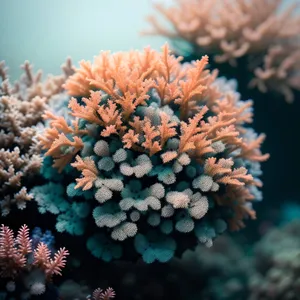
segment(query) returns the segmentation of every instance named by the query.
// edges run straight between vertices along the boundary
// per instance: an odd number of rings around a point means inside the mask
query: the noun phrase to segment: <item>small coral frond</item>
[[[87,105],[80,105],[75,98],[71,98],[71,99],[68,106],[71,110],[72,112],[71,114],[75,117],[81,118],[89,122],[98,124],[99,125],[103,125],[101,121],[97,115],[97,112],[95,107],[95,103],[97,99],[95,96],[95,93],[92,99],[94,100],[90,100],[87,98],[83,98],[83,102],[87,103],[85,104]],[[101,101],[100,94],[98,94],[99,96],[98,103]]]
[[[217,157],[210,157],[212,158],[208,158],[205,162],[204,169],[205,174],[206,174],[212,177],[218,175],[218,176],[231,173],[232,169],[231,169],[234,163],[232,159],[231,158],[227,159],[219,159],[217,163]]]
[[[175,122],[170,122],[170,117],[165,113],[161,113],[160,116],[161,121],[161,125],[158,126],[158,130],[160,134],[160,146],[163,147],[168,139],[175,136],[177,134],[176,129],[177,123]]]
[[[229,174],[217,180],[217,182],[225,184],[236,185],[245,185],[245,182],[249,183],[249,182],[253,181],[253,179],[252,175],[248,174],[247,173],[247,169],[243,167],[239,167],[241,168],[235,169]]]
[[[173,160],[178,157],[178,153],[175,151],[168,151],[164,153],[161,156],[161,157],[163,161],[163,163],[167,163]]]
[[[109,288],[106,289],[100,297],[101,300],[109,300],[115,298],[116,294],[114,290],[113,289],[109,287]]]
[[[78,154],[76,157],[76,161],[73,163],[71,165],[78,170],[82,172],[82,177],[76,179],[77,184],[75,187],[76,189],[82,187],[83,190],[87,190],[91,188],[92,188],[94,181],[97,179],[98,171],[96,167],[95,162],[89,157],[82,159]]]
[[[128,148],[129,149],[133,147],[137,142],[138,144],[139,139],[139,135],[134,133],[136,132],[130,128],[127,133],[122,137],[123,145],[124,143],[124,148]]]
[[[39,243],[37,247],[34,251],[34,260],[33,264],[44,269],[45,269],[50,258],[51,251],[49,249],[47,245],[42,242],[40,243]]]
[[[179,153],[187,152],[187,151],[195,149],[196,147],[195,143],[199,138],[201,136],[197,135],[201,132],[201,126],[200,128],[199,123],[202,119],[205,114],[208,110],[209,109],[205,106],[201,108],[201,109],[193,118],[189,118],[188,123],[187,123],[183,121],[181,123],[181,132],[179,148]]]
[[[154,154],[162,149],[158,141],[152,141],[159,136],[160,132],[157,130],[156,130],[154,126],[151,126],[151,121],[147,118],[145,118],[144,126],[143,129],[145,140],[144,144],[143,142],[142,145],[143,147],[149,151],[150,156],[154,155]]]
[[[115,298],[116,294],[114,290],[113,289],[109,287],[104,292],[101,288],[97,288],[93,293],[93,300],[109,300]]]
[[[89,95],[90,89],[90,84],[87,78],[93,78],[92,67],[91,62],[82,60],[80,63],[80,68],[76,70],[75,74],[69,77],[69,78],[65,84],[64,83],[64,88],[67,90],[70,95],[75,96],[82,95],[80,96],[85,96]]]
[[[180,113],[182,119],[186,118],[189,114],[190,111],[197,109],[194,101],[192,101],[194,96],[198,96],[202,94],[207,88],[204,79],[207,74],[203,72],[205,67],[208,63],[208,56],[203,56],[201,60],[197,60],[194,64],[194,66],[187,71],[187,77],[186,81],[183,80],[179,82],[181,91],[180,96],[176,99],[175,103],[180,105]]]
[[[241,153],[237,156],[252,161],[256,161],[261,162],[266,160],[269,158],[269,154],[262,154],[260,150],[261,145],[265,139],[266,136],[264,134],[260,134],[255,140],[247,142],[243,142],[241,145]]]
[[[64,118],[60,116],[56,116],[52,113],[50,111],[46,111],[43,115],[44,120],[50,120],[50,126],[66,134],[67,134],[72,132],[72,128],[69,126]]]
[[[16,240],[17,244],[19,245],[19,249],[18,250],[20,254],[25,255],[26,255],[33,251],[32,250],[31,245],[31,241],[29,237],[29,229],[27,225],[24,225],[19,229],[18,234]]]
[[[71,162],[71,161],[76,154],[78,152],[82,149],[84,145],[83,142],[80,137],[76,136],[73,137],[74,141],[73,142],[68,139],[64,133],[60,133],[56,139],[53,142],[48,150],[45,154],[46,156],[48,155],[53,157],[54,159],[54,164],[53,166],[58,169],[60,173],[66,165]]]
[[[61,248],[55,253],[54,258],[49,260],[46,265],[46,274],[47,278],[51,278],[54,274],[57,275],[62,275],[61,272],[64,267],[65,267],[66,263],[66,258],[69,254],[69,253],[65,248]]]
[[[117,108],[117,104],[110,100],[107,103],[107,105],[103,105],[99,106],[97,111],[98,113],[101,118],[102,125],[104,129],[101,133],[102,136],[106,136],[106,137],[112,134],[117,134],[121,131],[124,130],[124,126],[122,124],[122,120],[121,115]]]

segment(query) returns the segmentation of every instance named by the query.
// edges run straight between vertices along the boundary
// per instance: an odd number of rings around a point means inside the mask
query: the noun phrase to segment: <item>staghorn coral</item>
[[[22,299],[29,299],[30,296],[44,294],[46,290],[47,284],[52,282],[52,277],[55,275],[61,275],[61,271],[65,266],[67,257],[70,253],[64,248],[60,248],[57,252],[52,255],[51,251],[45,243],[41,242],[35,247],[29,236],[29,229],[26,224],[20,228],[16,237],[15,237],[13,232],[9,227],[2,224],[0,231],[0,275],[3,279],[3,282],[8,279],[6,287],[9,292],[14,292],[17,288],[19,293],[22,293]]]
[[[297,12],[297,2],[294,1],[283,10],[284,0],[256,0],[252,1],[244,0],[231,1],[215,0],[178,0],[171,7],[165,7],[160,4],[156,4],[156,9],[173,25],[171,30],[161,24],[154,15],[147,18],[152,25],[153,30],[146,33],[159,34],[170,38],[178,46],[177,41],[187,41],[191,47],[190,52],[197,56],[206,53],[212,55],[216,64],[228,63],[233,67],[246,65],[253,78],[250,82],[251,87],[257,86],[261,92],[265,92],[269,90],[283,94],[287,102],[294,101],[293,89],[300,90],[300,67],[299,62],[300,52],[299,48],[300,36],[300,16]],[[180,52],[180,45],[178,51]]]
[[[7,72],[3,62],[0,63],[0,76],[2,80],[0,87],[0,196],[0,204],[2,217],[6,215],[10,212],[11,204],[16,204],[19,209],[24,209],[27,201],[32,200],[32,195],[28,193],[27,188],[32,177],[37,174],[40,168],[42,161],[40,154],[40,147],[36,138],[42,127],[42,116],[50,100],[56,102],[63,93],[62,85],[73,72],[71,61],[67,60],[66,64],[62,66],[65,74],[58,76],[49,76],[45,81],[41,81],[42,75],[41,70],[34,75],[31,65],[27,62],[22,66],[24,73],[20,80],[13,85],[10,84]]]
[[[50,211],[58,215],[56,228],[61,232],[66,231],[74,235],[82,235],[92,220],[89,214],[92,210],[94,234],[88,238],[87,246],[93,255],[106,261],[125,255],[124,244],[131,246],[149,263],[156,261],[165,262],[200,241],[210,247],[215,236],[226,230],[227,224],[234,230],[243,227],[245,218],[256,218],[251,202],[262,199],[258,189],[261,184],[257,177],[261,174],[259,166],[269,155],[260,153],[260,146],[264,139],[264,135],[257,136],[255,132],[246,126],[252,121],[252,101],[241,101],[239,94],[233,90],[234,83],[217,78],[217,73],[205,70],[208,60],[207,56],[191,64],[180,65],[180,59],[170,55],[166,44],[160,53],[147,48],[142,52],[136,51],[112,54],[102,51],[93,63],[82,61],[76,73],[67,80],[65,87],[69,94],[78,97],[70,99],[69,106],[73,120],[48,111],[43,115],[50,125],[40,137],[46,157],[42,173],[54,182],[32,189],[41,211]],[[51,161],[60,175],[49,166]],[[130,244],[123,242],[133,238],[134,242]]]

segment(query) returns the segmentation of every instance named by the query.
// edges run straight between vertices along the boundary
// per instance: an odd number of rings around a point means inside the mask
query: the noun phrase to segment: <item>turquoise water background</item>
[[[60,66],[67,56],[71,56],[74,63],[82,59],[91,59],[102,50],[119,51],[133,49],[141,49],[149,44],[157,50],[165,42],[164,38],[157,37],[141,36],[140,32],[148,27],[145,17],[153,11],[151,0],[61,0],[42,1],[38,0],[0,0],[0,60],[5,60],[12,78],[16,79],[21,72],[19,67],[25,60],[29,60],[37,70],[42,68],[45,74],[50,73],[59,74]]]

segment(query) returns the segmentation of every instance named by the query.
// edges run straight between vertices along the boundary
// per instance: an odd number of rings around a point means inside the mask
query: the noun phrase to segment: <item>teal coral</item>
[[[170,260],[173,256],[176,248],[176,244],[175,240],[170,237],[162,235],[158,235],[156,232],[152,231],[145,235],[137,234],[134,240],[134,244],[137,251],[139,253],[142,255],[143,259],[146,263],[152,263],[156,260],[160,262],[166,262]]]

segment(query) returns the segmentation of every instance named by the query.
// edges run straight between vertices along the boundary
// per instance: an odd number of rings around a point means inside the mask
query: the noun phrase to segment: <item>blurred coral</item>
[[[2,217],[6,215],[10,212],[11,204],[16,204],[19,209],[24,209],[27,201],[32,200],[32,195],[27,192],[28,185],[33,176],[37,174],[42,163],[42,158],[40,154],[40,147],[36,138],[42,127],[42,116],[50,100],[63,93],[62,85],[73,72],[73,68],[71,64],[71,60],[67,60],[66,64],[62,66],[65,74],[58,76],[49,76],[43,83],[41,70],[34,75],[31,65],[26,61],[22,67],[25,70],[23,76],[13,85],[10,84],[7,71],[3,62],[0,63],[0,76],[2,80],[0,87],[0,196],[0,204]]]
[[[175,0],[176,4],[166,7],[160,4],[156,4],[156,9],[172,24],[172,30],[158,22],[156,15],[148,18],[154,30],[146,32],[152,34],[159,34],[169,38],[178,46],[176,50],[180,52],[178,41],[187,41],[191,48],[191,53],[197,56],[206,53],[212,56],[217,64],[228,63],[234,67],[239,64],[246,64],[254,79],[250,82],[250,86],[256,86],[263,92],[270,90],[278,92],[283,94],[287,102],[292,102],[294,98],[292,89],[300,89],[300,30],[300,15],[297,11],[297,1],[292,1],[287,6],[284,0],[238,0],[234,1],[226,0]],[[245,56],[246,60],[240,60]]]
[[[115,292],[112,288],[108,287],[104,292],[101,288],[97,288],[93,293],[92,298],[88,298],[86,299],[101,300],[109,300],[115,298]]]
[[[69,106],[73,120],[51,112],[43,114],[49,126],[40,137],[46,157],[42,173],[53,181],[43,186],[37,186],[32,190],[41,212],[50,211],[58,215],[56,228],[61,232],[65,231],[78,235],[83,234],[90,210],[96,225],[102,230],[88,238],[87,247],[94,255],[107,261],[122,256],[124,240],[134,238],[133,246],[146,262],[150,263],[156,260],[163,262],[170,260],[175,254],[193,246],[199,241],[209,246],[217,235],[225,231],[228,223],[231,229],[238,229],[244,226],[244,218],[256,218],[251,202],[261,199],[259,188],[260,163],[268,158],[268,154],[261,154],[260,147],[265,135],[258,135],[246,125],[252,122],[252,101],[240,101],[240,96],[234,89],[234,83],[216,78],[218,73],[205,70],[208,63],[207,55],[191,64],[180,64],[181,59],[169,54],[169,47],[164,45],[161,53],[147,48],[142,52],[114,53],[102,52],[95,59],[93,63],[82,61],[81,66],[66,82],[65,87],[70,94],[78,97],[70,99]],[[54,166],[60,174],[54,172],[49,165],[49,156]],[[190,241],[184,242],[187,237]]]
[[[250,291],[249,300],[258,300],[262,299],[267,300],[280,300],[295,299],[299,298],[300,284],[299,276],[300,272],[300,220],[296,220],[280,228],[274,228],[269,232],[256,244],[254,248],[256,272],[249,280],[249,285]]]

